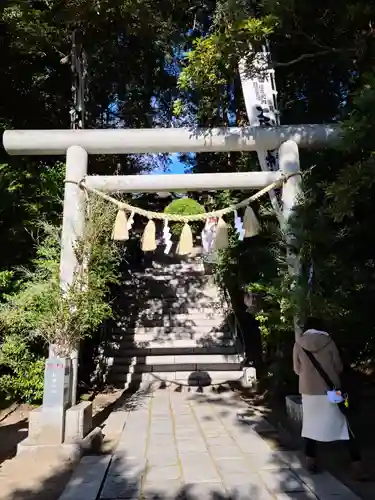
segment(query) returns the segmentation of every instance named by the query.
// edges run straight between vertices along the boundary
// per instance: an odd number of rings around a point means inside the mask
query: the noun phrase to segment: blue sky
[[[180,162],[178,158],[178,154],[176,153],[171,155],[170,154],[171,162],[167,171],[164,171],[160,169],[156,169],[150,172],[150,173],[154,175],[175,174],[184,174],[186,165],[185,164]]]
[[[181,174],[185,173],[185,169],[186,165],[182,163],[178,160],[178,155],[176,154],[172,154],[171,157],[172,162],[170,166],[169,167],[169,172],[167,173],[176,174]]]

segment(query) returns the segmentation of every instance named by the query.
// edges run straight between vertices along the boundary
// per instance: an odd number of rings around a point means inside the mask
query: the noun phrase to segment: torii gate
[[[264,88],[257,98],[253,93],[261,84],[245,76],[240,63],[240,72],[247,113],[251,127],[198,129],[178,128],[81,130],[8,130],[3,133],[3,146],[10,155],[66,156],[66,169],[61,250],[60,277],[62,290],[67,289],[73,282],[78,265],[74,249],[77,241],[83,233],[85,220],[85,194],[79,184],[84,178],[86,187],[108,193],[125,192],[200,191],[218,189],[250,190],[263,188],[283,178],[287,179],[282,188],[281,207],[271,193],[271,201],[285,234],[287,249],[294,237],[287,226],[301,190],[300,168],[299,148],[320,148],[332,145],[339,139],[340,129],[334,125],[259,126],[261,121],[253,118],[266,110],[263,104],[271,108],[271,115],[276,116],[275,108],[268,103],[276,100],[276,91],[269,81],[269,96],[264,98]],[[257,151],[262,168],[262,172],[243,172],[203,174],[168,175],[88,176],[88,154],[114,154],[228,152]],[[68,404],[60,393],[59,404],[43,404],[43,423],[38,422],[44,431],[43,444],[61,444],[68,435],[75,436],[81,433],[81,422],[85,417],[83,408],[80,419],[75,417],[69,421],[65,414],[67,407],[76,403],[77,365],[77,353],[73,357],[73,385]],[[298,257],[289,252],[288,259],[289,271],[294,277],[299,271]],[[263,159],[265,154],[274,154],[273,166],[278,164],[280,168],[273,170]],[[263,64],[268,55],[264,51],[257,64]],[[298,336],[298,325],[295,321],[295,331]],[[270,124],[279,123],[274,118]]]
[[[260,189],[278,180],[285,174],[287,180],[282,187],[282,223],[286,229],[300,191],[300,175],[289,175],[300,171],[299,148],[320,148],[334,143],[340,134],[336,126],[314,125],[292,126],[199,129],[193,130],[180,128],[93,130],[68,130],[6,131],[3,136],[4,149],[11,155],[66,155],[66,168],[60,273],[62,290],[72,284],[78,264],[74,250],[76,241],[83,233],[85,218],[85,194],[78,184],[85,178],[85,185],[108,193],[123,192],[198,191],[217,189]],[[273,150],[277,148],[278,152],[279,171],[201,174],[170,175],[88,176],[88,154],[128,154],[174,152],[216,152]],[[42,428],[38,442],[61,445],[69,434],[74,436],[82,432],[83,410],[80,419],[71,419],[69,424],[66,415],[67,406],[76,403],[75,398],[77,378],[77,361],[73,372],[73,389],[69,405],[64,402],[57,406],[47,408],[44,394]],[[298,271],[298,260],[289,266],[292,273]],[[69,425],[79,426],[69,430]]]
[[[320,148],[335,143],[339,136],[339,128],[334,125],[286,125],[266,128],[256,127],[196,129],[180,128],[81,130],[8,130],[3,133],[3,145],[9,155],[54,155],[59,156],[66,155],[66,167],[60,274],[63,289],[72,283],[77,264],[74,248],[76,240],[82,235],[85,216],[85,194],[78,184],[84,179],[87,187],[109,193],[124,192],[199,191],[218,189],[239,189],[243,190],[260,189],[278,180],[284,175],[299,172],[299,148]],[[109,176],[88,176],[88,154],[127,154],[197,152],[264,151],[278,149],[279,170],[275,171],[198,174],[187,174]],[[292,176],[283,185],[282,204],[283,223],[287,224],[300,191],[300,176]]]

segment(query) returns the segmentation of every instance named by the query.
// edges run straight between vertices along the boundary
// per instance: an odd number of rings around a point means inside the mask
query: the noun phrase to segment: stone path
[[[127,413],[125,426],[112,460],[101,459],[107,471],[105,479],[97,498],[101,500],[129,499],[160,500],[178,499],[247,500],[358,500],[357,496],[328,473],[311,477],[304,471],[298,458],[292,452],[275,450],[255,432],[268,425],[231,391],[217,394],[208,389],[202,394],[195,392],[180,393],[170,389],[154,391],[138,408]],[[93,483],[81,478],[85,475],[82,469],[76,471],[81,480],[75,479],[75,483],[79,485],[79,498],[92,498],[84,493],[85,484],[92,489]],[[92,472],[91,457],[87,457],[88,463],[81,466]],[[76,498],[71,495],[65,498]]]

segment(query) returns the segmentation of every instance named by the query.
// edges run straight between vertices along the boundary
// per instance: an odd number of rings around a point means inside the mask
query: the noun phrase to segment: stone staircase
[[[148,268],[135,274],[122,289],[124,310],[131,312],[113,328],[105,354],[109,368],[107,381],[116,386],[125,387],[145,381],[160,380],[186,385],[207,385],[242,379],[242,360],[239,347],[227,323],[228,311],[220,299],[218,291],[210,276],[205,275],[203,263],[199,255],[189,259],[179,259],[158,254]]]

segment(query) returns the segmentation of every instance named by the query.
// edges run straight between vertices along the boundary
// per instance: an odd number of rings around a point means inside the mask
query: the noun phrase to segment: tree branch
[[[284,62],[274,62],[273,65],[274,68],[279,67],[285,67],[293,65],[298,63],[302,61],[302,60],[309,59],[334,53],[347,52],[352,52],[356,50],[354,49],[343,49],[331,48],[329,49],[320,51],[313,53],[309,53],[303,54],[296,58],[290,61]]]

